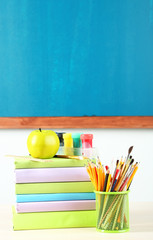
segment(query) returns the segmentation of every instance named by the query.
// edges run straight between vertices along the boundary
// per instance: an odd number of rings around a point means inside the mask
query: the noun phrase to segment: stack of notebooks
[[[84,166],[87,163],[86,160],[64,159],[60,158],[54,158],[47,162],[36,162],[27,157],[22,159],[18,158],[15,159],[15,176],[16,202],[16,206],[13,207],[13,222],[14,230],[39,229],[61,228],[84,227],[96,227],[96,222],[95,199],[94,189]]]

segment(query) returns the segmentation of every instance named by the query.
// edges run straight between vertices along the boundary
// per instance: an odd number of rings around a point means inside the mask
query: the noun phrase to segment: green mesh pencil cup
[[[117,192],[105,192],[95,191],[96,195],[96,210],[97,220],[96,227],[97,231],[112,233],[126,232],[129,231],[129,199],[128,194],[129,196],[129,191]]]

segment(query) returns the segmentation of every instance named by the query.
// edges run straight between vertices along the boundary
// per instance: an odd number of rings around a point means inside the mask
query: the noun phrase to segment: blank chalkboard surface
[[[0,117],[72,116],[153,116],[153,1],[146,0],[51,0],[0,0]]]

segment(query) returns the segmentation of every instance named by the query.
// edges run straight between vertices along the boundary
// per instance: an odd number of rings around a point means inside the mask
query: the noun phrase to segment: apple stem
[[[40,133],[41,132],[41,128],[39,128]]]

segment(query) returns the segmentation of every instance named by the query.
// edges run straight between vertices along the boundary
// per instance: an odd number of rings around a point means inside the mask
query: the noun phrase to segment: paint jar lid
[[[65,134],[65,132],[56,132],[56,134],[57,134],[59,138],[63,138],[63,134]]]
[[[93,139],[93,134],[82,134],[81,137],[81,139],[85,139],[83,140],[89,139]]]
[[[63,136],[64,139],[68,138],[72,138],[72,134],[70,133],[67,133],[63,134]]]
[[[81,138],[79,137],[83,134],[81,133],[73,133],[72,136],[72,138]]]

